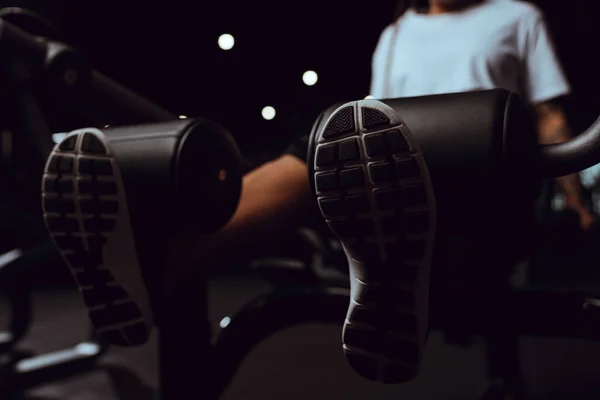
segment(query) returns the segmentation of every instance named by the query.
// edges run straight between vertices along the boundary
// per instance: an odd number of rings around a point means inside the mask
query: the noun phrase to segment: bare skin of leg
[[[175,288],[178,282],[186,279],[195,269],[207,266],[217,266],[227,264],[228,256],[244,251],[248,251],[282,234],[288,233],[291,226],[298,225],[310,212],[313,199],[310,192],[307,166],[302,160],[290,155],[284,155],[277,159],[265,164],[243,177],[242,191],[238,207],[230,222],[215,234],[202,236],[194,235],[174,238],[169,245],[169,269],[167,287],[169,292]]]

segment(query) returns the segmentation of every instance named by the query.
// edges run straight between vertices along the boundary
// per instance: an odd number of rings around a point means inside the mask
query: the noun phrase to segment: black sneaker
[[[433,247],[436,212],[434,193],[425,161],[408,128],[392,108],[377,100],[365,100],[345,104],[333,112],[311,143],[311,176],[321,212],[330,228],[341,240],[349,263],[351,284],[351,301],[343,330],[343,348],[349,362],[355,371],[367,379],[387,383],[400,383],[413,379],[418,373],[428,328],[429,278]]]
[[[46,164],[42,187],[43,208],[45,221],[52,238],[70,268],[77,283],[89,312],[89,316],[98,333],[115,345],[124,346],[138,346],[148,341],[153,324],[153,315],[146,287],[143,280],[131,226],[126,196],[118,164],[105,136],[100,130],[90,128],[71,132],[53,150]]]

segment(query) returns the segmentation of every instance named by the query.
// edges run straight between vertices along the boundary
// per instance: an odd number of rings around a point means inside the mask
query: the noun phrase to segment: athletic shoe
[[[138,346],[148,341],[153,324],[153,315],[147,290],[142,275],[131,226],[126,195],[117,161],[106,137],[100,130],[90,128],[70,132],[53,150],[46,163],[42,187],[43,209],[46,224],[53,240],[71,270],[89,312],[89,316],[98,333],[114,345],[123,346]]]
[[[422,154],[408,128],[392,108],[376,100],[362,100],[342,105],[332,113],[312,140],[310,150],[311,178],[322,214],[331,230],[340,238],[349,263],[351,284],[351,300],[343,330],[343,349],[350,364],[355,371],[367,379],[387,383],[399,383],[411,380],[418,374],[428,330],[429,279],[436,219],[435,200],[429,173]]]

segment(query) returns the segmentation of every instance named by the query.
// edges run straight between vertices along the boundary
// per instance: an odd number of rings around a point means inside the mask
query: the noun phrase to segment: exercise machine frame
[[[201,389],[205,399],[218,399],[224,391],[248,352],[261,341],[281,329],[300,324],[317,322],[339,324],[343,322],[349,300],[348,288],[329,286],[325,283],[316,286],[276,289],[271,293],[253,300],[239,311],[226,318],[217,336],[213,338],[208,311],[207,286],[208,278],[199,267],[198,278],[188,283],[193,288],[178,290],[179,296],[169,298],[165,309],[169,310],[158,331],[158,347],[160,371],[160,395],[164,400],[185,397]],[[0,51],[5,83],[9,88],[18,113],[18,134],[26,135],[31,141],[37,155],[45,160],[53,146],[51,135],[34,95],[33,83],[42,80],[52,95],[99,127],[107,125],[127,125],[168,121],[178,119],[175,115],[143,98],[92,69],[81,55],[65,44],[33,36],[0,18]],[[512,290],[503,299],[505,307],[504,317],[497,315],[477,315],[462,329],[473,334],[490,334],[506,316],[514,333],[536,336],[573,337],[597,340],[600,336],[599,299],[580,292],[528,291]],[[441,328],[448,322],[432,318],[432,329]],[[190,308],[196,311],[193,317],[188,316]]]

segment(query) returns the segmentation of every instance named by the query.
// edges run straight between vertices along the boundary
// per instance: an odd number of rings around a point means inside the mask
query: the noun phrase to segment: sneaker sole
[[[418,374],[427,333],[429,298],[429,277],[436,219],[435,200],[428,170],[421,152],[413,140],[410,131],[393,109],[377,100],[363,100],[342,105],[329,118],[316,138],[313,181],[321,212],[333,233],[340,238],[349,262],[351,282],[351,300],[342,335],[344,352],[352,368],[360,375],[370,380],[387,383],[399,383],[411,380]]]
[[[142,345],[148,341],[153,324],[149,301],[142,278],[134,241],[124,189],[118,164],[104,134],[96,129],[83,129],[69,133],[53,150],[46,163],[42,185],[43,210],[45,222],[53,240],[71,271],[79,288],[93,324],[98,333],[114,345],[125,347]]]

